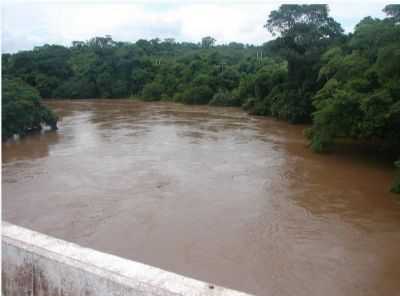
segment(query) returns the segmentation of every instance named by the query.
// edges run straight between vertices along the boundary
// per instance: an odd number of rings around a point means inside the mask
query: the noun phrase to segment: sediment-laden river
[[[48,103],[60,116],[59,131],[27,136],[20,140],[3,143],[2,213],[5,220],[83,245],[207,281],[259,295],[400,295],[400,204],[388,190],[393,177],[393,170],[390,164],[355,150],[326,155],[313,154],[308,148],[300,127],[266,118],[252,117],[237,109],[177,105],[169,103],[147,103],[118,100],[91,100],[87,101],[53,101]]]

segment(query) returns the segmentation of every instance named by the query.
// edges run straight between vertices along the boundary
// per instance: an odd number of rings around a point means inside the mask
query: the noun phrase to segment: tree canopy
[[[33,130],[41,130],[44,124],[56,129],[57,118],[50,109],[41,104],[41,99],[36,89],[19,79],[4,78],[2,82],[2,136],[4,140],[16,134],[21,135]]]

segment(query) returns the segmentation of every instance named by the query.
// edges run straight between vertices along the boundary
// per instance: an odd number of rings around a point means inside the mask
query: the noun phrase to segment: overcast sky
[[[2,11],[2,52],[15,52],[21,50],[31,49],[35,46],[46,44],[58,44],[69,45],[74,40],[86,40],[95,36],[112,35],[114,40],[134,42],[139,39],[166,38],[174,38],[178,41],[187,41],[198,42],[202,37],[210,35],[217,39],[217,43],[227,43],[233,41],[255,44],[260,44],[272,38],[263,26],[271,10],[277,9],[282,2],[276,1],[189,1],[107,1],[89,0],[83,1],[73,0],[33,1],[3,0]],[[381,10],[385,6],[385,2],[377,0],[367,1],[328,1],[332,17],[339,21],[347,32],[353,30],[354,26],[365,16],[383,17]],[[284,3],[297,3],[292,1]]]

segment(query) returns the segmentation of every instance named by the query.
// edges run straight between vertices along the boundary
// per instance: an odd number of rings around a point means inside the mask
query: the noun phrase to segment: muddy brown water
[[[361,153],[314,154],[308,148],[302,133],[303,128],[266,118],[251,117],[238,109],[178,105],[169,103],[147,103],[118,100],[48,102],[61,117],[58,131],[31,135],[20,140],[3,143],[2,186],[2,219],[63,239],[206,281],[260,295],[400,295],[400,204],[388,190],[393,177],[393,170],[390,164]]]

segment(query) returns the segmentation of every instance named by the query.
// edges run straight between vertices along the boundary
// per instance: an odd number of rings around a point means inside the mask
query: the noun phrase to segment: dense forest
[[[200,43],[177,42],[173,39],[140,40],[133,42],[115,42],[111,36],[95,37],[87,41],[74,41],[70,47],[46,44],[28,51],[2,55],[3,92],[2,111],[2,127],[3,139],[16,134],[22,134],[46,124],[56,128],[57,117],[50,110],[40,103],[40,98],[74,99],[93,98],[137,98],[145,100],[162,100],[193,104],[207,104],[225,106],[240,106],[252,114],[271,116],[294,123],[310,123],[311,127],[304,132],[310,140],[310,147],[317,152],[333,150],[335,142],[345,139],[377,143],[381,148],[399,156],[400,146],[400,5],[395,4],[384,7],[386,18],[382,19],[367,17],[359,22],[352,33],[345,34],[340,24],[330,17],[327,5],[283,5],[270,13],[265,26],[276,38],[259,46],[236,43],[217,45],[213,37],[203,37]],[[395,192],[400,192],[400,176],[391,189]],[[400,168],[400,160],[394,163]]]

